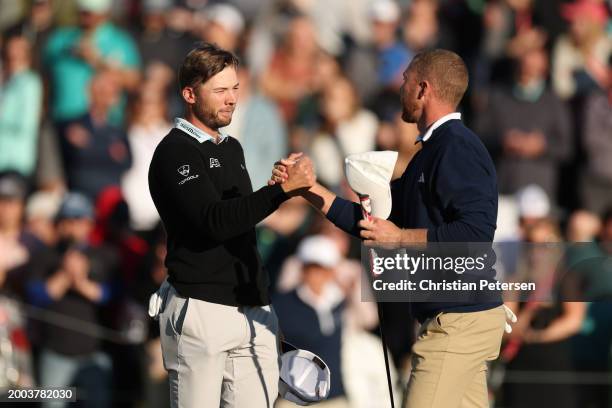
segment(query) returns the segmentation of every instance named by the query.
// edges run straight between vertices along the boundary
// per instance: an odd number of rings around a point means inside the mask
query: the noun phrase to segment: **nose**
[[[238,90],[232,89],[230,89],[227,95],[228,95],[226,99],[226,104],[233,105],[235,105],[237,101],[238,97]]]

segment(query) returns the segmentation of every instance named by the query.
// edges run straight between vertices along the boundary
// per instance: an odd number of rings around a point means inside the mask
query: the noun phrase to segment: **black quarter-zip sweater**
[[[170,282],[181,296],[190,297],[210,302],[233,306],[246,305],[265,305],[270,303],[268,288],[269,281],[256,246],[255,225],[277,209],[288,197],[279,185],[266,186],[254,192],[246,168],[243,150],[239,142],[230,136],[226,136],[219,144],[189,134],[177,128],[173,128],[157,147],[150,166],[148,179],[150,192],[168,235],[166,263]]]

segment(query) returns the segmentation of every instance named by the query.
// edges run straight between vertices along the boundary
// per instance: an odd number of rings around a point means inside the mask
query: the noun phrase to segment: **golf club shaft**
[[[376,302],[379,320],[379,330],[383,351],[388,385],[390,402],[391,408],[395,408],[393,394],[393,389],[390,368],[388,352],[385,339],[383,326],[384,322],[384,315],[382,307],[378,302]],[[367,220],[371,220],[371,208],[370,199],[368,195],[357,194],[359,195],[363,218]],[[370,266],[372,266],[374,255],[374,248],[368,249],[368,254]]]

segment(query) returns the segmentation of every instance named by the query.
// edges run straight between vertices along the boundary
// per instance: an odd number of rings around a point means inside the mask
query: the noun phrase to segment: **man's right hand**
[[[301,153],[289,155],[289,158],[277,162],[273,171],[273,177],[270,184],[278,182],[286,193],[291,195],[297,193],[301,190],[311,188],[316,182],[316,177],[312,162],[307,156],[302,156]]]
[[[287,169],[291,166],[295,165],[299,159],[304,155],[301,151],[297,153],[291,153],[288,158],[281,159],[274,163],[271,179],[268,181],[268,185],[281,184],[287,181],[288,177]]]

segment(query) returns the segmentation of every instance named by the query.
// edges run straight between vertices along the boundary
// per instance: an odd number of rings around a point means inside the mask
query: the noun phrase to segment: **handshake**
[[[298,195],[311,188],[316,182],[316,176],[312,162],[310,158],[302,153],[291,153],[288,158],[282,159],[275,163],[272,173],[271,179],[268,181],[268,185],[280,184],[285,193],[291,196]]]

